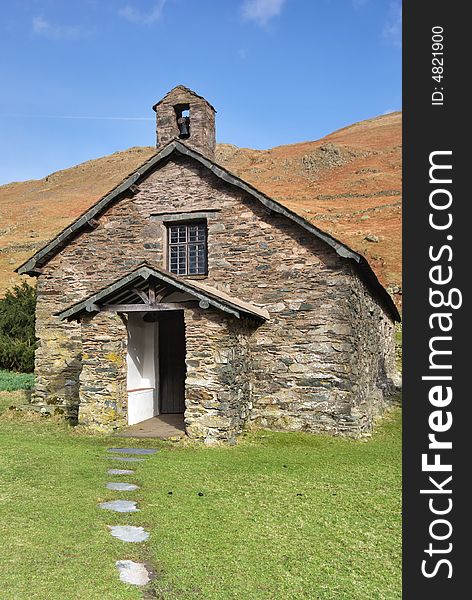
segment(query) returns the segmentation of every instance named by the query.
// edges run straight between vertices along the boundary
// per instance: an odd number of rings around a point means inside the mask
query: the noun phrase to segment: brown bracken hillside
[[[394,296],[397,304],[401,305],[401,113],[397,112],[360,122],[337,131],[317,141],[303,142],[262,151],[221,144],[217,145],[217,162],[339,239],[366,257],[382,282]],[[150,147],[136,147],[53,173],[43,179],[8,184],[0,187],[0,294],[20,280],[13,270],[151,156],[155,150]]]

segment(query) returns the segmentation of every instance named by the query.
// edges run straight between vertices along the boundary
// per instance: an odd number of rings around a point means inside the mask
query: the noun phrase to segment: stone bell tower
[[[191,90],[179,84],[167,94],[157,103],[153,107],[156,113],[156,131],[157,135],[156,148],[160,149],[173,139],[178,139],[198,152],[213,160],[215,155],[215,110],[209,102]]]

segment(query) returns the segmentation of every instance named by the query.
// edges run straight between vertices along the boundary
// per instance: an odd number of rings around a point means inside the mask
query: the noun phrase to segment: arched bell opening
[[[176,104],[174,108],[176,119],[177,126],[179,130],[179,139],[186,139],[190,138],[190,108],[189,104]]]

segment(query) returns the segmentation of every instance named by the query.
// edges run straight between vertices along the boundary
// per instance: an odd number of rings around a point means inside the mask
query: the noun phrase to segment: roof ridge
[[[133,173],[119,185],[104,196],[45,246],[34,254],[31,258],[16,269],[19,274],[29,273],[34,275],[43,258],[45,263],[56,251],[92,219],[106,209],[110,203],[116,200],[134,184],[160,163],[167,160],[175,152],[194,159],[207,168],[216,176],[231,185],[245,191],[272,211],[288,218],[333,248],[340,257],[354,261],[363,280],[381,299],[394,320],[400,321],[400,315],[391,297],[380,282],[365,257],[356,252],[335,237],[312,224],[304,218],[270,197],[214,161],[185,144],[177,138],[173,138],[157,153],[145,162]]]
[[[156,109],[166,98],[177,90],[182,90],[187,93],[189,93],[198,98],[206,102],[215,113],[217,112],[210,102],[204,97],[200,95],[193,90],[181,84],[175,86],[168,92],[156,103],[152,107],[153,110],[156,111]]]

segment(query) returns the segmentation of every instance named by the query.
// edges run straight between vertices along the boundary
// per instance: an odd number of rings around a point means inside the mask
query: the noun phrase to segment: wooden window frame
[[[166,262],[168,271],[177,276],[194,277],[206,277],[208,273],[208,230],[206,220],[195,220],[175,221],[165,223],[167,234],[167,241],[166,246],[167,260]],[[190,259],[190,250],[192,246],[203,246],[203,269],[194,273],[189,273]],[[185,272],[176,272],[172,270],[171,259],[172,261],[172,247],[185,247]],[[189,228],[193,226],[203,226],[203,241],[189,241]],[[185,241],[171,242],[171,229],[185,226]],[[198,260],[197,267],[198,269]]]

